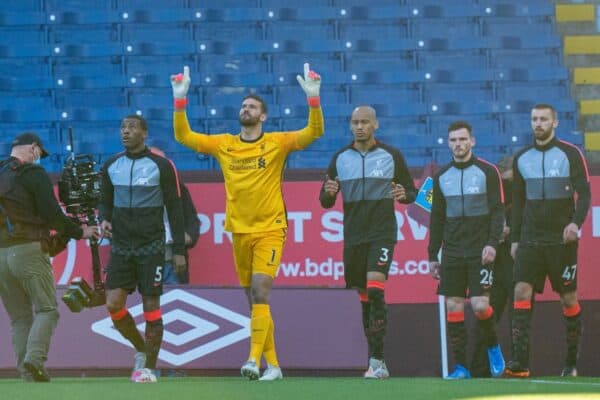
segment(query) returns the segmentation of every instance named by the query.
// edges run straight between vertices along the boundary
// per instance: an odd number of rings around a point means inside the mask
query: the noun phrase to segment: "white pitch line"
[[[555,385],[565,385],[588,386],[600,386],[600,383],[594,382],[576,382],[554,381],[549,381],[542,379],[521,379],[523,378],[512,379],[494,379],[494,382],[522,382],[543,383],[547,383]]]

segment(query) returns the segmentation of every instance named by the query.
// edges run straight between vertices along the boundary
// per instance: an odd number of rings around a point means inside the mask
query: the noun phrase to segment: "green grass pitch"
[[[127,377],[117,378],[55,378],[49,383],[27,383],[13,379],[0,379],[0,395],[7,400],[33,399],[54,400],[117,400],[122,399],[137,400],[165,399],[169,400],[202,399],[219,400],[273,400],[339,399],[343,400],[364,399],[432,400],[439,399],[469,399],[473,400],[508,399],[524,400],[537,399],[551,400],[566,399],[572,400],[591,399],[600,399],[600,378],[581,377],[577,378],[533,378],[525,380],[503,379],[475,379],[464,381],[445,381],[439,378],[393,378],[382,381],[373,381],[360,378],[337,378],[329,377],[317,378],[287,377],[280,381],[270,382],[250,382],[242,378],[224,377],[205,377],[161,378],[157,384],[131,384]]]

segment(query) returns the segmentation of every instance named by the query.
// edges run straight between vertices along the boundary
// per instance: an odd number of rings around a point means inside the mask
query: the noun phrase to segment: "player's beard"
[[[547,140],[551,135],[553,130],[554,129],[550,128],[546,130],[539,128],[541,129],[538,129],[534,130],[535,139],[541,142],[543,142]]]
[[[239,115],[239,122],[241,126],[247,127],[256,126],[260,121],[260,117],[261,116],[253,117],[249,114],[243,114]]]

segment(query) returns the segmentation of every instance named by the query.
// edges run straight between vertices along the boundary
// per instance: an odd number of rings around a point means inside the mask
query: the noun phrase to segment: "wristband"
[[[310,107],[319,107],[320,105],[320,97],[318,96],[315,96],[311,97],[307,97],[307,102]]]
[[[177,109],[184,109],[187,105],[188,101],[187,98],[175,98],[174,101],[174,108]]]

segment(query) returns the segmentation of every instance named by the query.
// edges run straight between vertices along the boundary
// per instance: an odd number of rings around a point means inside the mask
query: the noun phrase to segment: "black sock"
[[[484,319],[477,319],[478,327],[483,335],[483,339],[487,347],[494,346],[498,344],[498,340],[495,327],[495,321],[493,315],[491,317]]]
[[[529,337],[530,333],[531,309],[525,309],[522,308],[513,310],[512,337],[512,360],[519,362],[523,368],[528,368],[529,360]]]
[[[129,312],[127,312],[124,317],[117,320],[113,319],[113,323],[115,327],[121,334],[125,338],[130,341],[135,348],[139,352],[145,352],[145,343],[137,327],[133,318]]]
[[[384,340],[386,332],[387,322],[387,309],[384,297],[384,289],[377,287],[369,287],[367,290],[370,306],[369,321],[369,330],[372,342],[372,347],[370,356],[377,359],[382,360],[384,359]]]
[[[564,316],[564,321],[566,329],[567,354],[565,362],[565,366],[576,366],[578,356],[580,339],[582,332],[581,312],[576,315],[571,317]]]
[[[467,338],[465,325],[464,320],[459,322],[447,322],[448,331],[448,335],[455,363],[466,367],[466,350]]]
[[[368,345],[368,354],[370,358],[372,349],[372,343],[370,331],[369,327],[370,309],[370,303],[367,301],[361,301],[362,313],[362,319],[363,329]]]
[[[146,342],[146,354],[147,356],[145,368],[155,369],[158,355],[162,341],[163,333],[163,321],[161,317],[160,319],[152,321],[146,321],[146,328],[145,332]]]

